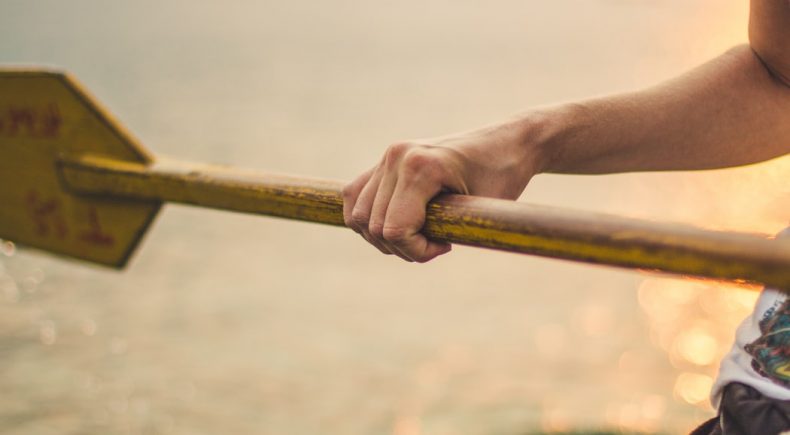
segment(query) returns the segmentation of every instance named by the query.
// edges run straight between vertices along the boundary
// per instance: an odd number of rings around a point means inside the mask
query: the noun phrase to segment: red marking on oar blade
[[[26,136],[37,138],[54,138],[59,135],[63,120],[57,105],[52,102],[43,107],[9,107],[5,110],[0,112],[0,135],[8,137]]]
[[[67,224],[61,213],[61,202],[56,198],[45,200],[40,199],[37,191],[32,190],[28,192],[26,200],[29,214],[34,225],[36,234],[43,237],[49,236],[51,228],[53,231],[54,235],[63,240],[68,233]]]
[[[103,232],[99,220],[98,213],[95,207],[91,207],[89,211],[89,221],[90,229],[84,232],[80,233],[80,240],[93,244],[101,246],[113,246],[115,241],[113,236],[107,233]]]

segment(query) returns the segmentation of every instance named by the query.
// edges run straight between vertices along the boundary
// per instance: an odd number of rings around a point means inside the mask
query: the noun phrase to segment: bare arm
[[[678,78],[644,91],[573,104],[551,110],[544,114],[542,170],[559,173],[577,173],[588,174],[639,171],[709,169],[753,163],[780,156],[790,151],[790,87],[773,76],[749,46],[740,46]]]
[[[751,4],[750,25],[750,46],[736,47],[724,55],[674,80],[641,92],[586,102],[558,109],[548,116],[550,124],[545,152],[544,170],[563,173],[603,173],[652,170],[703,169],[742,165],[761,161],[790,152],[790,0],[753,0]]]
[[[750,11],[750,23],[749,27],[750,45],[772,73],[790,87],[790,0],[752,0]]]
[[[450,245],[429,241],[419,232],[424,222],[426,203],[442,191],[515,199],[534,175],[542,172],[588,174],[640,171],[707,169],[749,164],[784,155],[790,151],[790,0],[753,0],[750,23],[750,46],[735,47],[723,55],[674,80],[643,91],[528,112],[505,122],[470,132],[440,138],[399,143],[390,147],[380,163],[348,185],[344,192],[345,223],[385,253],[397,255],[409,261],[426,261],[450,250]]]

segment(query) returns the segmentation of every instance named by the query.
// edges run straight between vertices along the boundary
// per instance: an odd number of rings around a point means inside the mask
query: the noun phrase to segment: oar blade
[[[113,267],[124,266],[159,209],[160,202],[108,198],[76,196],[65,189],[59,178],[57,164],[61,156],[88,153],[131,162],[150,163],[152,156],[70,76],[61,72],[45,70],[0,69],[0,237],[24,245]]]

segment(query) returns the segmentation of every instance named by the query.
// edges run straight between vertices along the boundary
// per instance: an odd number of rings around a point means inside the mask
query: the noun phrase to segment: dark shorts
[[[690,435],[777,435],[784,431],[790,431],[790,401],[784,401],[767,398],[752,387],[739,383],[731,383],[726,386],[723,393],[718,416],[706,422],[701,426],[693,431]]]

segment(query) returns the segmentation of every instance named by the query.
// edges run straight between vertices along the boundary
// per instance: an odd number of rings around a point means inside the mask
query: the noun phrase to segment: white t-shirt
[[[718,376],[711,392],[711,402],[717,409],[721,399],[721,393],[726,385],[733,382],[738,382],[749,385],[768,397],[781,400],[790,400],[790,300],[786,294],[774,289],[764,289],[757,301],[753,313],[743,321],[736,331],[735,342],[731,350],[722,361]],[[790,237],[790,227],[781,233],[778,237]]]

